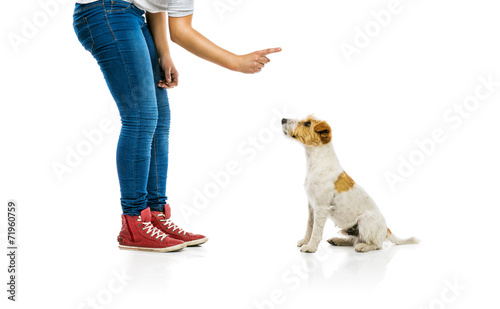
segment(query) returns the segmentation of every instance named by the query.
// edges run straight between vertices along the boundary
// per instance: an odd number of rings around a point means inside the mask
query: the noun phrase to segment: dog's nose
[[[285,124],[287,121],[286,117],[285,119],[284,117],[281,122],[283,124]]]

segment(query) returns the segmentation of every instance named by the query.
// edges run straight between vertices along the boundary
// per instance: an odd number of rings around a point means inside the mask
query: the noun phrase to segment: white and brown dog
[[[397,238],[387,227],[383,216],[373,200],[342,168],[334,151],[331,141],[331,127],[324,121],[320,121],[310,116],[303,120],[282,119],[282,126],[285,135],[300,142],[305,146],[307,161],[307,171],[305,186],[308,198],[308,204],[309,216],[305,236],[297,244],[303,252],[315,252],[322,238],[324,226],[328,216],[341,229],[341,233],[347,237],[336,237],[328,239],[329,244],[341,246],[353,246],[357,252],[365,252],[381,249],[385,238],[396,244],[418,244],[418,240],[414,238],[402,239]]]

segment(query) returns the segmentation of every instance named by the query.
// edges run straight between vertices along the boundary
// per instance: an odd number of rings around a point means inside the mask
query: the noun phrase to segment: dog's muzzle
[[[283,117],[281,121],[282,125],[283,131],[285,135],[288,135],[288,133],[286,129],[286,125],[288,121],[288,119],[284,118]]]
[[[286,136],[294,137],[296,136],[292,136],[292,135],[297,123],[297,121],[290,119],[284,118],[281,120],[283,132]]]

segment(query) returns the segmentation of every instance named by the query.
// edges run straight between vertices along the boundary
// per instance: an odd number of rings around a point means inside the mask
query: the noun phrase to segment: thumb
[[[169,67],[165,73],[165,79],[167,83],[170,83],[171,81],[171,71]]]

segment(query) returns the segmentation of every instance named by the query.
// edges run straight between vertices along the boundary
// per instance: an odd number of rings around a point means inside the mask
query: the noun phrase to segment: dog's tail
[[[387,229],[387,234],[386,238],[390,241],[396,245],[413,244],[417,244],[421,241],[420,240],[414,237],[409,238],[405,239],[401,239],[395,236],[390,230],[391,229]]]

